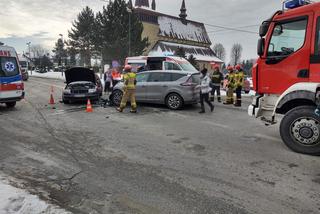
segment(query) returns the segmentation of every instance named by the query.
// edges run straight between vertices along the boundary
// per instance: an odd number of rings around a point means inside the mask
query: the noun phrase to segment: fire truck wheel
[[[16,106],[16,102],[7,102],[6,104],[7,108],[14,108]]]
[[[287,146],[294,151],[299,153],[311,155],[320,155],[320,117],[315,114],[315,107],[311,106],[301,106],[293,109],[288,112],[284,117],[281,122],[280,127],[280,132],[282,139]]]

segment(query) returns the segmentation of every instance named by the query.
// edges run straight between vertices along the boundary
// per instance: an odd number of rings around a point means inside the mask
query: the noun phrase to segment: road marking
[[[53,86],[60,89],[64,89],[64,87],[62,86],[57,85],[53,84],[46,83],[38,81],[33,80],[29,80],[32,82],[37,83],[48,86]]]
[[[254,136],[268,140],[279,142],[282,142],[280,139],[275,137],[269,136],[262,134],[256,133],[258,134],[254,134]]]

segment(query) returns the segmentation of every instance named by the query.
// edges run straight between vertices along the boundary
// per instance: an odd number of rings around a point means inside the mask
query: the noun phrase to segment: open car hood
[[[96,84],[96,80],[94,71],[91,70],[87,68],[79,67],[75,67],[67,70],[65,72],[66,83],[69,84],[73,82],[77,82],[82,81],[92,82],[95,84]]]

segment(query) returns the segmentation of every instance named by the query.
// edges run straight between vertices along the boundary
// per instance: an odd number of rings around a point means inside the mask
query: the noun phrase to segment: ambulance
[[[17,101],[19,101],[24,98],[25,93],[24,90],[24,85],[22,80],[22,76],[19,64],[18,56],[14,48],[12,47],[0,45],[0,103],[4,103],[9,108],[15,107]]]
[[[153,70],[158,70],[167,71],[171,70],[182,71],[193,72],[197,72],[197,70],[190,62],[183,58],[176,56],[171,56],[165,55],[167,56],[142,56],[130,57],[126,58],[125,64],[127,65],[131,65],[134,71],[140,73],[138,72]]]

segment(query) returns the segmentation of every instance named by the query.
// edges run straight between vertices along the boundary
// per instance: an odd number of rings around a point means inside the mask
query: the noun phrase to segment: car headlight
[[[71,89],[64,89],[64,93],[66,93],[70,94],[71,93]]]
[[[90,93],[94,93],[98,90],[95,88],[93,89],[89,89],[88,92]]]

